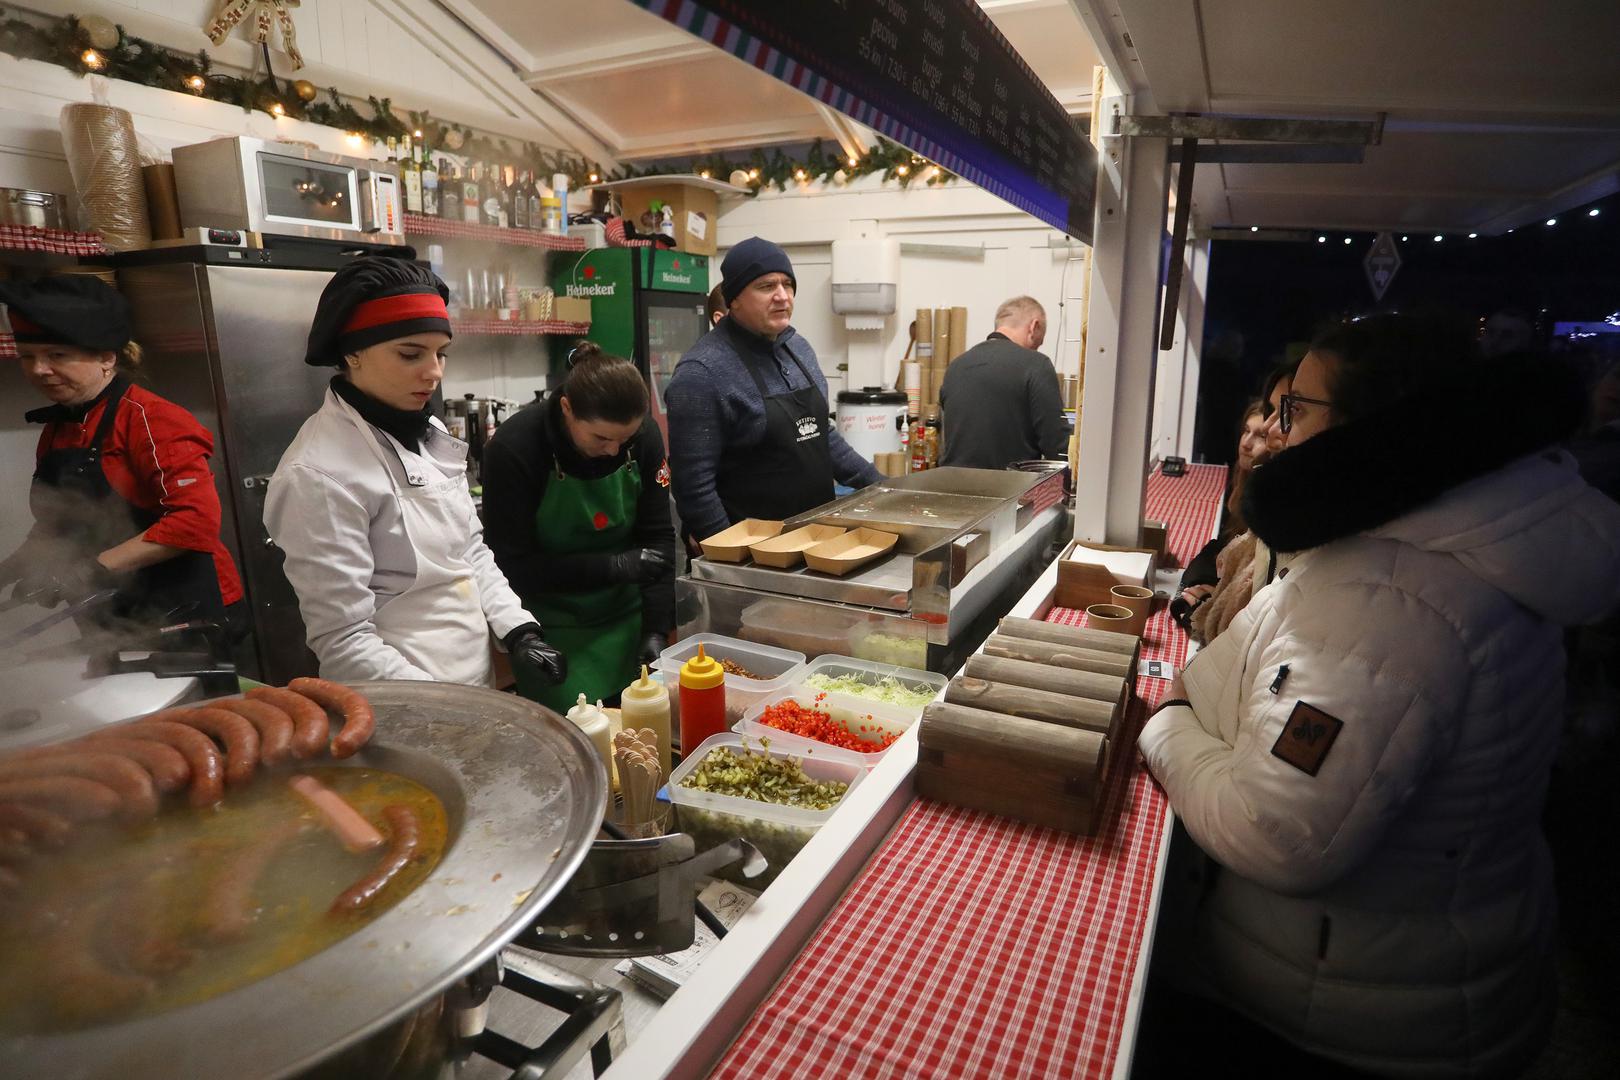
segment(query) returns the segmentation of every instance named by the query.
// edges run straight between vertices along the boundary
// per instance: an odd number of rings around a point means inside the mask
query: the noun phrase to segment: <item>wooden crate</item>
[[[1070,556],[1079,542],[1075,540],[1064,552],[1058,564],[1058,579],[1053,598],[1057,606],[1081,610],[1091,605],[1113,602],[1109,590],[1116,585],[1133,585],[1153,587],[1153,573],[1157,560],[1155,550],[1147,547],[1127,547],[1087,543],[1082,546],[1104,551],[1145,553],[1156,557],[1150,562],[1146,580],[1138,580],[1115,574],[1099,564],[1071,561]]]

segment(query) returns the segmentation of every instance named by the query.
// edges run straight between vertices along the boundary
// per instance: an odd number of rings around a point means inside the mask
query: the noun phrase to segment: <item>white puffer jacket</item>
[[[1560,627],[1600,618],[1620,603],[1620,508],[1582,483],[1567,456],[1539,454],[1464,484],[1383,526],[1286,557],[1286,574],[1259,592],[1225,632],[1190,663],[1183,678],[1189,705],[1164,707],[1145,727],[1139,747],[1192,838],[1219,864],[1193,920],[1191,959],[1206,991],[1311,1051],[1369,1071],[1404,1077],[1511,1075],[1538,1051],[1554,1011],[1554,899],[1549,855],[1539,828],[1543,799],[1561,725],[1564,666]],[[1314,775],[1273,751],[1310,766],[1332,737]],[[1301,701],[1328,717],[1295,711]]]

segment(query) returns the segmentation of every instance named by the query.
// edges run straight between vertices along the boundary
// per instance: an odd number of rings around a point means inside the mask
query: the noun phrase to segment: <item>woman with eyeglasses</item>
[[[574,349],[562,388],[504,422],[485,451],[483,484],[487,536],[497,561],[528,608],[538,616],[550,639],[569,659],[567,679],[553,686],[518,677],[520,693],[561,712],[583,693],[590,699],[613,700],[635,677],[641,664],[655,662],[674,627],[674,532],[670,512],[670,473],[659,429],[649,413],[647,385],[634,365],[586,341]]]
[[[443,377],[451,335],[444,284],[422,265],[396,257],[362,257],[338,270],[323,290],[313,320],[304,362],[337,369],[322,402],[283,454],[268,488],[264,519],[267,532],[285,554],[284,572],[296,591],[309,645],[325,678],[346,681],[413,679],[488,686],[494,683],[491,637],[503,645],[519,678],[557,682],[566,664],[507,583],[484,540],[467,482],[467,444],[451,436],[429,405]]]
[[[1567,455],[1551,451],[1581,420],[1580,384],[1550,362],[1477,359],[1467,338],[1410,318],[1386,316],[1346,325],[1316,340],[1279,405],[1287,449],[1251,477],[1242,508],[1256,536],[1289,558],[1276,579],[1188,666],[1138,740],[1146,762],[1190,836],[1213,862],[1194,904],[1179,986],[1225,1005],[1302,1051],[1361,1071],[1402,1076],[1515,1076],[1546,1041],[1553,1013],[1554,883],[1539,816],[1562,724],[1564,627],[1597,619],[1620,605],[1620,508],[1583,483]]]

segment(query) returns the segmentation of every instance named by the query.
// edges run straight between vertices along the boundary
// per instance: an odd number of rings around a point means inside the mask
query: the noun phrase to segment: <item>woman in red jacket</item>
[[[29,422],[43,424],[29,501],[35,523],[21,549],[0,564],[0,587],[15,581],[14,598],[28,597],[46,606],[75,601],[102,590],[116,590],[112,613],[141,621],[227,618],[240,612],[242,589],[237,570],[221,542],[221,508],[209,462],[213,437],[188,411],[130,382],[125,372],[139,364],[139,349],[130,339],[128,304],[113,288],[90,276],[48,277],[30,284],[0,283],[0,304],[6,305],[24,376],[52,404],[25,414]]]

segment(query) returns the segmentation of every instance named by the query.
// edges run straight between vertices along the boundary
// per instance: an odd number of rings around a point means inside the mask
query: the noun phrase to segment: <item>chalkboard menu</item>
[[[637,4],[729,52],[1077,238],[1091,240],[1097,155],[1087,138],[973,0],[793,0],[771,4],[757,0],[633,0]]]

